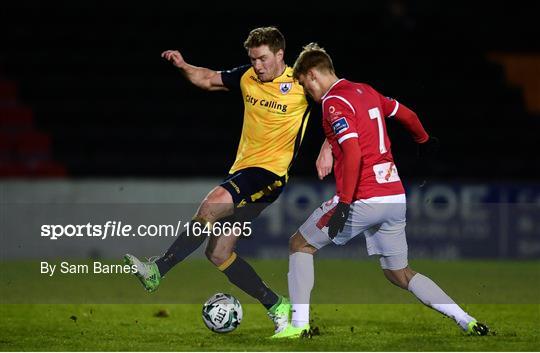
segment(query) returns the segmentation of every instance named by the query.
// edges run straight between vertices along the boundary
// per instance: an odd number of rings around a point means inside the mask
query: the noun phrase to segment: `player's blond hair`
[[[286,46],[285,39],[283,35],[276,27],[271,26],[269,27],[261,27],[253,29],[249,34],[247,38],[244,43],[245,50],[258,47],[262,45],[268,45],[269,48],[275,55],[280,49],[284,51]]]
[[[305,75],[310,69],[315,68],[322,72],[336,73],[335,72],[332,60],[325,50],[316,43],[312,42],[303,47],[303,51],[299,55],[294,65],[293,70],[293,76],[297,81],[300,75]]]

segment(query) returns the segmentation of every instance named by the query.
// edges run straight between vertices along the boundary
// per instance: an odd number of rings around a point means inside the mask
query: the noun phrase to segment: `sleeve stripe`
[[[345,103],[350,107],[354,114],[356,114],[355,110],[352,104],[344,98],[340,96],[331,95],[333,96],[328,96],[324,98],[323,103],[327,100],[331,98],[336,98],[341,100]]]
[[[399,103],[397,100],[395,101],[396,103],[395,107],[392,112],[388,117],[393,117],[397,112],[399,107]]]
[[[351,138],[358,138],[358,134],[356,133],[349,133],[347,134],[342,136],[338,139],[338,143],[340,144],[344,141]]]

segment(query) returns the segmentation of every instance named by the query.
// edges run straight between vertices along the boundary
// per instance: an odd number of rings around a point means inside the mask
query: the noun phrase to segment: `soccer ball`
[[[204,303],[202,310],[202,316],[204,324],[211,330],[218,333],[227,333],[233,331],[240,325],[243,315],[242,307],[239,301],[233,295],[222,293],[216,293]]]

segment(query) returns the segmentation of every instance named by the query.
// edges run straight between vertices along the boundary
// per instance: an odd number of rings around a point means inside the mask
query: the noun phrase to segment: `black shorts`
[[[220,185],[228,191],[232,196],[235,207],[235,215],[241,215],[242,220],[251,220],[258,216],[264,209],[278,198],[286,184],[287,180],[286,176],[281,177],[265,169],[256,167],[250,167],[238,171],[233,174],[229,174],[227,178]]]

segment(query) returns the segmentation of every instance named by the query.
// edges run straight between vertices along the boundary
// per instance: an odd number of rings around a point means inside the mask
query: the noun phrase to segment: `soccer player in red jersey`
[[[306,46],[295,63],[293,75],[315,101],[322,104],[323,126],[327,144],[331,149],[335,162],[336,195],[316,209],[290,240],[289,271],[288,275],[290,299],[293,305],[292,322],[286,329],[274,335],[273,338],[298,337],[309,328],[309,303],[314,281],[313,253],[331,243],[342,245],[361,233],[365,235],[368,254],[379,256],[380,264],[387,279],[396,286],[410,291],[424,304],[454,319],[465,332],[476,335],[487,335],[488,328],[463,311],[437,284],[427,277],[412,270],[408,265],[406,234],[406,201],[405,192],[392,156],[390,141],[386,131],[386,119],[393,119],[403,124],[419,145],[424,149],[436,143],[436,139],[428,135],[414,112],[396,100],[383,96],[369,85],[340,79],[336,76],[330,56],[316,44],[312,43]]]

